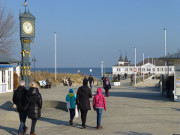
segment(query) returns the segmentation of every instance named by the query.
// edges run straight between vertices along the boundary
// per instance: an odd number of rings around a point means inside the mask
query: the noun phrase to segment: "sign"
[[[137,72],[137,68],[134,68],[133,71],[136,72]]]

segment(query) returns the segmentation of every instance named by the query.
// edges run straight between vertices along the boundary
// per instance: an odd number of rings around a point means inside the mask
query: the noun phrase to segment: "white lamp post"
[[[166,55],[166,28],[164,28],[165,36],[165,57]],[[167,80],[166,68],[167,66],[167,62],[165,60],[165,74]]]
[[[144,51],[143,53],[143,67],[144,65]],[[143,73],[143,82],[144,80],[144,71]]]
[[[56,32],[54,33],[55,35],[55,81],[56,79]]]
[[[135,70],[136,68],[136,47],[134,45],[135,53]],[[136,84],[136,73],[135,71],[135,76],[134,81],[135,79],[135,86]],[[137,70],[136,69],[136,71],[137,71]]]
[[[103,66],[104,62],[102,60],[101,65],[101,77],[103,77]]]

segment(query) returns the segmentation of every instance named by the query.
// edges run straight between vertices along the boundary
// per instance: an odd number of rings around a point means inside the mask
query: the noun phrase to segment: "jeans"
[[[35,128],[37,121],[37,119],[32,119],[31,128],[30,134],[36,133],[35,132]]]
[[[80,110],[81,112],[81,114],[82,126],[85,126],[87,114],[88,110]]]
[[[25,128],[26,128],[25,125],[26,120],[27,116],[27,113],[25,112],[19,112],[20,124],[18,133],[20,134],[24,134]]]
[[[74,119],[75,113],[75,108],[71,109],[69,109],[70,113],[70,120],[72,121]]]
[[[92,90],[92,82],[89,82],[90,87]]]
[[[100,126],[101,126],[101,120],[103,109],[104,108],[96,108],[97,116],[97,127]]]

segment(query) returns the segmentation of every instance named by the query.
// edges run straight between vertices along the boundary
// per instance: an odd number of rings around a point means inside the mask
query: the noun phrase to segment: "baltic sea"
[[[91,74],[92,76],[98,79],[102,78],[101,77],[101,68],[57,68],[56,71],[58,73],[67,73],[74,74],[78,73],[78,72],[88,76],[89,75]],[[35,71],[47,72],[54,73],[55,71],[55,69],[53,68],[35,68]],[[112,68],[106,68],[105,67],[104,72],[108,73],[106,72],[112,72]],[[34,72],[34,70],[32,67],[31,72]]]

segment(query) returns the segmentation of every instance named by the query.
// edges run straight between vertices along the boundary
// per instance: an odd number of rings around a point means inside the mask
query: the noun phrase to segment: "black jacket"
[[[41,94],[39,92],[38,88],[31,87],[28,92],[27,96],[28,106],[27,113],[29,118],[33,119],[37,119],[41,117],[42,100]]]
[[[77,92],[76,104],[78,105],[78,109],[83,110],[91,110],[89,98],[93,98],[92,97],[91,89],[87,86],[83,86],[79,87],[79,88]]]
[[[89,77],[88,79],[89,83],[95,82],[94,81],[93,77]]]
[[[20,86],[14,91],[13,96],[13,103],[16,104],[17,108],[17,111],[20,112],[25,112],[27,108],[26,109],[27,102],[26,98],[27,94],[27,91],[25,87],[24,86]]]
[[[103,83],[103,87],[106,91],[107,90],[111,89],[111,85],[109,81],[109,85],[106,85],[106,81],[104,81]]]

